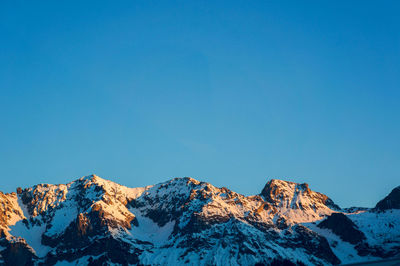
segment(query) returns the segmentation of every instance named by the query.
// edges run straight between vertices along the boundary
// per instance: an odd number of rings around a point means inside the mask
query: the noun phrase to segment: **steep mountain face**
[[[397,187],[391,191],[391,193],[382,200],[378,202],[375,208],[375,210],[379,211],[383,211],[393,209],[400,209],[400,186]]]
[[[259,195],[247,197],[225,188],[218,188],[210,184],[190,178],[176,178],[157,185],[140,188],[129,188],[93,175],[78,179],[68,184],[55,185],[43,184],[24,189],[17,188],[17,193],[6,194],[0,193],[0,264],[13,265],[53,265],[57,264],[108,265],[112,264],[133,265],[264,265],[286,263],[313,265],[330,265],[392,257],[400,254],[400,210],[385,209],[378,212],[374,210],[356,209],[351,213],[341,209],[326,196],[310,189],[308,185],[278,180],[270,180]],[[356,238],[354,232],[361,236]]]
[[[261,194],[269,206],[277,210],[278,217],[282,217],[286,220],[293,223],[306,222],[310,222],[318,220],[335,211],[340,209],[332,200],[325,195],[317,192],[312,191],[306,183],[300,184],[281,180],[271,179],[266,185],[262,191]]]

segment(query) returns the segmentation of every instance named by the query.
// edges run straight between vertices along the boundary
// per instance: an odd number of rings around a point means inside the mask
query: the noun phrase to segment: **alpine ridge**
[[[308,184],[301,184],[274,179],[267,182],[259,195],[245,196],[224,187],[220,188],[188,177],[172,179],[163,183],[140,188],[129,188],[91,174],[66,184],[41,184],[26,188],[19,188],[13,193],[0,193],[0,265],[332,265],[361,262],[400,257],[400,197],[399,186],[373,208],[357,208],[341,209],[326,195],[311,190]]]

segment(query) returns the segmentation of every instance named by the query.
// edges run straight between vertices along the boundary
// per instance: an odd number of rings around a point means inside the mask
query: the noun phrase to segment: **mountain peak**
[[[387,196],[376,204],[375,210],[382,211],[384,211],[390,209],[400,209],[400,186],[394,188]]]
[[[79,179],[82,180],[96,180],[96,178],[100,178],[100,177],[94,174],[89,174],[91,175],[84,176]]]
[[[177,177],[173,178],[170,180],[166,182],[170,183],[192,183],[197,184],[201,183],[201,182],[191,177]]]
[[[115,182],[102,178],[94,174],[89,175],[85,176],[84,176],[80,178],[77,180],[75,181],[80,181],[86,183],[90,182],[99,184],[110,183],[115,183]],[[75,182],[74,180],[73,182]]]
[[[269,186],[270,188],[274,187],[277,188],[279,187],[283,189],[288,189],[292,190],[295,189],[305,191],[303,192],[311,193],[311,189],[310,191],[309,186],[307,183],[296,183],[291,181],[287,181],[278,179],[272,179],[268,181],[263,190],[264,191],[267,187],[267,190]]]
[[[300,213],[303,221],[311,221],[332,213],[333,212],[340,209],[330,198],[323,194],[318,192],[312,191],[307,183],[298,183],[276,179],[270,179],[265,186],[260,195],[264,198],[264,200],[274,207],[282,210],[282,212],[286,218],[295,217],[297,220]]]

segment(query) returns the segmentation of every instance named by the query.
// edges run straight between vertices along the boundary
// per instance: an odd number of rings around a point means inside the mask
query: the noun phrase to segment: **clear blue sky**
[[[308,1],[304,2],[232,1],[177,1],[9,1],[0,3],[0,163],[1,191],[14,191],[17,186],[27,187],[37,183],[64,183],[92,173],[128,186],[142,186],[161,182],[176,176],[189,176],[248,195],[259,193],[269,178],[276,178],[309,183],[312,189],[325,193],[341,206],[359,205],[372,206],[400,182],[400,6],[398,1]]]

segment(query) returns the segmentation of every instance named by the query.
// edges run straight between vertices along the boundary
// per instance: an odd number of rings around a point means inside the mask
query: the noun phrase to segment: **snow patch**
[[[144,241],[150,242],[156,245],[161,245],[165,243],[168,239],[174,229],[175,221],[171,221],[166,224],[162,227],[160,227],[154,222],[151,219],[144,216],[135,214],[136,218],[138,222],[139,226],[134,226],[129,232],[132,237],[139,240]]]
[[[20,237],[24,238],[29,246],[32,247],[38,257],[43,257],[50,251],[51,247],[43,245],[41,243],[42,234],[43,234],[46,228],[46,227],[45,223],[40,226],[33,226],[29,228],[27,228],[25,224],[21,221],[11,227],[11,229],[10,233],[14,236]]]

